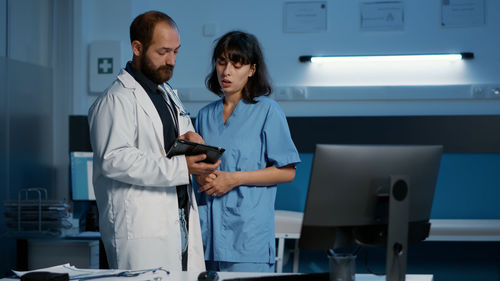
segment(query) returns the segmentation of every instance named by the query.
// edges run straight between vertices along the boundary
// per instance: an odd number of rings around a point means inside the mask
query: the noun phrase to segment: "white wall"
[[[71,88],[73,83],[71,70],[72,66],[72,13],[73,1],[61,0],[0,0],[0,148],[0,201],[17,198],[17,193],[20,188],[39,187],[47,188],[49,199],[68,199],[69,191],[68,184],[69,180],[68,173],[69,159],[68,154],[68,117],[72,99]],[[4,254],[0,258],[0,276],[10,274],[16,263],[15,239],[3,239],[0,243],[0,251]],[[0,230],[5,233],[5,218],[0,216]]]
[[[74,49],[73,64],[73,95],[72,114],[83,115],[87,115],[88,109],[95,97],[95,93],[90,93],[89,86],[89,64],[88,59],[89,49],[89,45],[94,41],[108,40],[121,41],[123,56],[122,66],[124,66],[127,60],[131,58],[131,54],[129,40],[129,26],[133,18],[131,11],[132,4],[130,0],[110,0],[106,1],[90,0],[74,0],[73,15],[74,13],[73,28],[74,35],[73,40]]]
[[[45,131],[53,140],[51,152],[48,161],[55,168],[52,175],[54,182],[49,189],[50,196],[58,199],[68,198],[68,116],[71,111],[71,104],[74,97],[71,90],[73,83],[72,69],[73,63],[71,59],[73,55],[73,5],[74,1],[60,0],[1,0],[2,9],[0,30],[5,30],[1,35],[5,37],[0,44],[5,47],[5,54],[9,60],[23,63],[27,69],[32,66],[38,69],[46,69],[50,75],[50,81],[46,81],[52,88],[46,93],[42,93],[43,89],[33,90],[27,93],[27,100],[18,100],[11,97],[9,107],[14,108],[23,108],[23,104],[17,103],[25,103],[24,108],[40,106],[36,104],[37,97],[43,95],[52,102],[39,110],[48,110],[52,123],[49,131]],[[27,73],[20,77],[12,77],[28,85],[34,83],[38,77],[30,77]],[[10,135],[17,133],[14,127]],[[7,95],[13,95],[10,91]],[[86,94],[82,95],[86,100]]]
[[[9,58],[23,62],[35,64],[42,66],[51,66],[51,61],[52,57],[51,53],[52,47],[52,20],[53,16],[52,11],[52,0],[41,0],[37,1],[29,0],[18,0],[16,1],[8,1],[8,10],[9,14],[8,19],[8,43],[7,50]]]
[[[53,160],[56,173],[55,177],[56,189],[56,199],[69,198],[69,178],[68,174],[69,170],[69,120],[68,116],[72,111],[72,103],[73,99],[72,90],[74,82],[73,79],[73,65],[72,60],[74,52],[73,43],[73,1],[61,0],[53,0],[53,19],[52,26],[53,35],[52,42],[55,42],[51,51],[52,56],[51,65],[53,72],[53,119]]]
[[[130,59],[128,28],[131,21],[138,14],[151,9],[164,11],[174,18],[179,25],[182,45],[172,83],[177,87],[192,114],[214,97],[204,88],[204,79],[209,70],[210,53],[215,39],[229,30],[239,29],[253,33],[258,37],[263,47],[275,89],[275,95],[288,115],[372,115],[471,114],[500,113],[500,99],[473,96],[472,91],[476,87],[487,90],[500,85],[500,70],[497,66],[500,56],[497,47],[500,43],[500,18],[496,15],[500,8],[500,1],[486,0],[486,25],[462,28],[441,28],[441,0],[404,1],[405,25],[403,31],[369,32],[360,30],[359,11],[360,3],[375,1],[327,1],[328,27],[326,32],[314,33],[283,33],[283,6],[286,1],[267,1],[263,0],[247,1],[217,0],[211,1],[151,0],[147,1],[129,0],[130,6],[110,4],[122,1],[108,1],[103,4],[98,0],[86,1],[83,24],[89,27],[84,43],[105,38],[121,40],[124,46],[124,60]],[[364,65],[317,66],[297,62],[300,55],[326,54],[346,55],[354,54],[442,53],[467,51],[474,52],[476,58],[471,61],[433,65],[421,63],[399,65],[389,64]],[[216,24],[218,34],[214,37],[203,37],[202,30],[204,24]],[[90,96],[78,106],[79,112],[84,113],[95,97]],[[119,6],[121,11],[114,11],[115,6]],[[107,18],[103,14],[112,16]]]

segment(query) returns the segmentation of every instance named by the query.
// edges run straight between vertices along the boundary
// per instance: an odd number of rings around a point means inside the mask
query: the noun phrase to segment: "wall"
[[[312,33],[283,33],[282,11],[285,1],[253,1],[247,2],[224,0],[195,2],[196,9],[192,9],[194,1],[129,1],[131,10],[113,13],[113,22],[103,15],[105,9],[118,6],[122,11],[126,5],[110,5],[117,0],[101,5],[86,4],[83,19],[92,18],[84,44],[103,38],[104,32],[111,40],[120,40],[123,47],[124,60],[130,59],[127,28],[133,17],[147,10],[156,9],[166,12],[176,20],[180,28],[182,45],[172,83],[178,88],[193,116],[202,105],[215,98],[204,87],[203,81],[209,70],[210,53],[213,41],[219,36],[232,29],[241,29],[255,34],[261,41],[276,91],[274,95],[289,116],[378,115],[477,114],[494,114],[500,112],[500,99],[476,98],[472,96],[472,86],[499,86],[500,71],[494,62],[500,60],[500,55],[495,48],[500,39],[493,35],[500,31],[500,20],[494,13],[500,9],[499,1],[486,0],[486,21],[484,25],[462,28],[444,28],[440,26],[441,1],[426,0],[420,1],[404,1],[405,25],[403,31],[373,32],[361,31],[359,25],[359,4],[373,1],[327,1],[328,13],[328,28],[326,32]],[[391,64],[363,65],[317,66],[297,62],[300,55],[323,54],[347,55],[352,54],[418,53],[472,51],[476,56],[474,60],[463,63],[430,65],[425,63],[397,65]],[[87,100],[75,106],[76,114],[84,114],[96,96],[88,96]],[[202,36],[203,24],[215,24],[217,36],[210,37]]]
[[[2,202],[8,198],[9,192],[8,184],[9,180],[8,163],[9,159],[8,138],[8,133],[9,127],[7,106],[8,102],[7,87],[7,72],[6,45],[6,32],[7,24],[6,1],[2,0],[0,2],[0,202]],[[2,242],[6,240],[4,238],[0,244],[0,252],[13,254],[15,251],[11,241]],[[14,265],[14,261],[0,256],[0,264],[5,265],[0,267],[0,274],[7,271],[11,267]],[[6,227],[3,217],[0,220],[0,233],[5,233]],[[3,215],[4,208],[3,203],[0,206],[0,211]]]
[[[121,41],[123,53],[121,65],[124,66],[127,60],[131,58],[131,52],[129,47],[129,25],[133,18],[131,11],[131,0],[89,1],[75,0],[73,10],[73,47],[73,87],[72,94],[73,98],[72,107],[72,114],[81,115],[87,115],[88,109],[92,102],[96,97],[95,93],[90,93],[89,88],[89,71],[88,62],[89,44],[94,41],[107,40]]]
[[[9,126],[7,110],[7,103],[8,99],[7,94],[7,66],[5,57],[0,57],[0,201],[2,202],[8,198],[9,192],[8,184],[9,180],[8,164],[9,160],[9,152],[8,145],[9,141],[8,136]],[[5,242],[4,238],[0,243],[0,252],[14,254],[14,248],[11,243],[12,241]],[[14,261],[8,260],[3,254],[0,258],[0,264],[5,264],[4,268],[0,267],[0,275],[13,265]],[[3,215],[0,220],[0,233],[5,233],[6,229],[4,222]],[[3,203],[0,206],[0,212],[3,214],[4,208]]]
[[[67,78],[68,57],[73,48],[67,45],[69,35],[61,30],[67,27],[72,27],[68,23],[70,1],[62,0],[13,0],[0,1],[0,78],[0,194],[1,210],[3,210],[3,201],[17,198],[19,188],[40,187],[47,188],[49,199],[68,199],[68,151],[67,122],[71,93],[68,88],[72,80]],[[2,238],[0,242],[0,275],[11,274],[10,269],[15,268],[16,260],[15,241],[6,234],[5,220],[2,214],[0,218],[0,233]]]
[[[6,45],[7,39],[6,41],[7,35],[7,11],[6,0],[0,0],[0,8],[1,6],[0,13],[0,57],[5,57],[6,55]]]
[[[73,77],[73,56],[74,52],[73,31],[73,11],[74,1],[60,0],[53,0],[52,10],[54,15],[51,20],[52,28],[52,43],[51,53],[52,59],[51,64],[51,68],[53,72],[53,79],[52,102],[53,110],[52,114],[53,118],[53,163],[55,171],[55,184],[54,197],[60,199],[69,199],[69,163],[69,116],[72,110],[71,106],[74,96],[72,95],[74,82]]]
[[[8,59],[2,58],[0,62],[0,67],[6,76],[2,76],[2,92],[0,96],[2,101],[2,116],[0,126],[1,133],[0,148],[0,176],[2,176],[1,187],[2,193],[0,197],[1,201],[16,199],[20,189],[36,187],[47,188],[50,197],[54,198],[54,176],[55,172],[53,163],[52,88],[52,71],[48,68]],[[15,243],[5,232],[5,219],[2,214],[0,221],[2,238],[0,244],[0,248],[4,254],[0,257],[0,274],[3,274],[15,266]],[[25,77],[33,77],[30,83],[26,83]]]
[[[21,0],[19,1],[7,1],[8,5],[8,40],[7,51],[11,59],[34,64],[44,66],[50,66],[52,57],[51,50],[53,46],[52,37],[52,22],[53,14],[51,0],[43,0],[39,1],[27,0]],[[30,17],[30,20],[25,20]]]

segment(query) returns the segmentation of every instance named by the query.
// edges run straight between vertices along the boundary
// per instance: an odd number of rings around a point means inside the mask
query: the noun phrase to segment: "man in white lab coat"
[[[184,270],[201,271],[205,269],[198,210],[190,182],[190,174],[203,174],[213,172],[221,162],[210,164],[202,162],[206,155],[166,157],[166,152],[176,138],[180,138],[202,143],[203,139],[195,133],[189,117],[175,91],[166,82],[171,78],[180,44],[180,38],[176,24],[168,15],[154,10],[138,16],[130,25],[130,33],[133,58],[121,72],[111,86],[96,101],[89,110],[90,135],[94,156],[93,180],[100,220],[100,231],[110,267],[122,269],[142,269],[162,267],[168,270]]]

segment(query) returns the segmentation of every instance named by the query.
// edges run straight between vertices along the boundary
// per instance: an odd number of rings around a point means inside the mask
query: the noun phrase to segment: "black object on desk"
[[[35,271],[37,272],[33,272],[27,273],[21,276],[21,281],[69,281],[69,274],[67,273],[57,273],[41,271]]]
[[[202,271],[198,276],[198,281],[217,281],[219,278],[218,273],[214,271]]]
[[[312,280],[319,281],[329,281],[329,272],[325,273],[317,273],[297,274],[293,274],[275,275],[271,276],[249,277],[239,278],[223,279],[229,281],[265,281],[269,280],[278,281],[308,281]]]

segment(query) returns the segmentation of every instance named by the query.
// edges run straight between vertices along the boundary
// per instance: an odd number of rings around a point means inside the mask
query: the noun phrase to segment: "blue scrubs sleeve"
[[[195,130],[195,132],[196,132],[201,135],[199,129],[199,125],[200,115],[198,112],[197,118],[196,118],[194,123],[193,126]]]
[[[298,152],[291,137],[285,114],[281,110],[275,106],[272,106],[269,111],[267,117],[263,130],[264,130],[264,141],[266,149],[266,160],[271,166],[282,167],[291,164],[295,165],[301,162]]]

